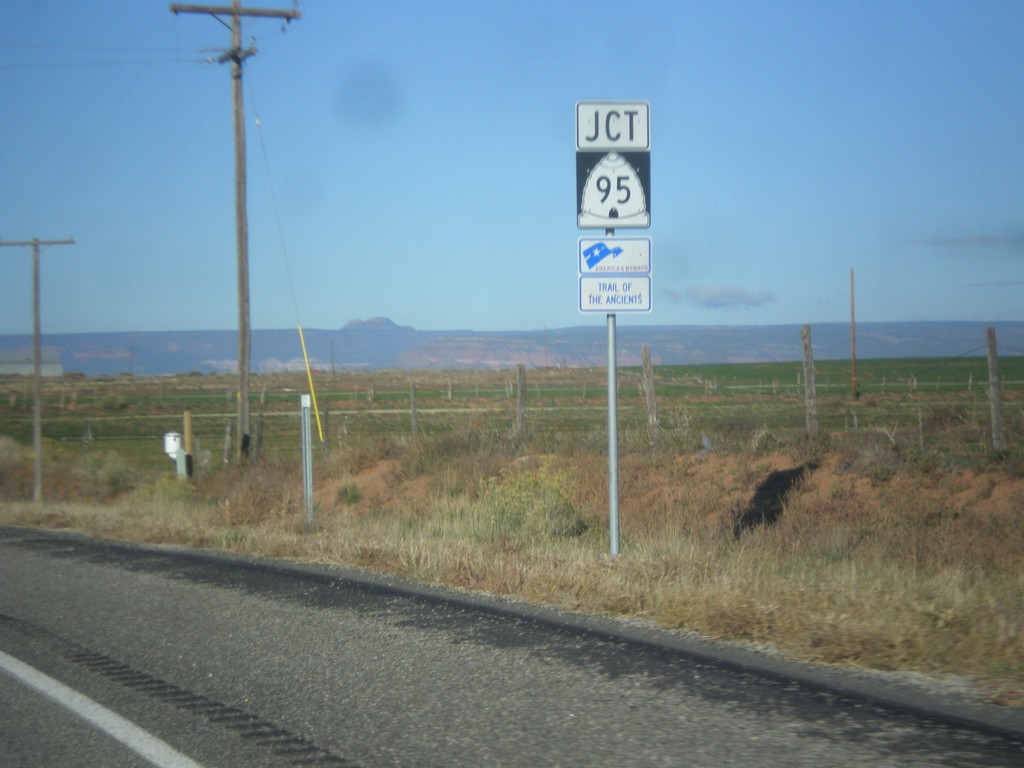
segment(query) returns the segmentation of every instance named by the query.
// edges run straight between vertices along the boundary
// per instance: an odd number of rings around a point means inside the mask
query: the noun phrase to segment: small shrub
[[[357,485],[353,483],[349,483],[339,488],[336,497],[337,504],[349,505],[356,504],[362,498],[362,494]]]
[[[124,397],[116,393],[111,393],[100,400],[97,404],[97,409],[101,412],[107,414],[117,414],[127,409],[128,405]]]
[[[421,436],[407,445],[400,455],[400,474],[402,478],[416,477],[437,472],[442,469],[450,471],[457,469],[456,465],[464,465],[469,468],[500,463],[513,452],[512,446],[495,433],[473,428],[430,436]]]
[[[469,429],[432,436],[422,436],[410,442],[401,453],[394,471],[394,476],[397,482],[430,475],[435,477],[434,490],[447,495],[457,495],[477,485],[480,478],[496,475],[501,467],[505,465],[513,449],[506,439],[496,433],[489,433],[482,430]]]
[[[299,518],[303,502],[301,484],[297,479],[301,476],[294,463],[281,460],[266,460],[257,465],[239,468],[223,473],[228,486],[219,504],[225,525],[259,525],[276,519]]]
[[[750,442],[750,449],[753,454],[766,454],[779,449],[783,443],[777,435],[767,429],[767,427],[762,427],[754,432]]]
[[[794,449],[798,461],[807,465],[820,466],[824,461],[826,455],[830,452],[832,439],[828,431],[820,429],[817,434],[813,435],[802,434],[795,442]]]
[[[112,451],[88,453],[77,473],[82,484],[84,494],[100,501],[110,499],[131,489],[135,481],[135,475],[125,460],[119,453]]]
[[[900,452],[896,446],[881,444],[876,444],[860,451],[853,464],[854,469],[861,474],[868,476],[874,484],[884,483],[891,479],[901,467],[902,462]]]
[[[509,537],[562,537],[577,536],[585,532],[587,525],[571,500],[572,483],[570,477],[564,472],[543,467],[536,472],[503,470],[498,477],[483,480],[477,505],[481,522],[493,538]]]
[[[6,436],[0,436],[0,473],[6,472],[23,463],[22,453],[19,444],[11,438]]]
[[[28,498],[31,492],[32,481],[29,469],[18,443],[10,437],[0,435],[0,493],[6,498]]]
[[[186,501],[192,497],[195,491],[195,487],[192,482],[174,475],[163,474],[156,479],[155,483],[150,487],[153,500],[172,502],[181,502]]]

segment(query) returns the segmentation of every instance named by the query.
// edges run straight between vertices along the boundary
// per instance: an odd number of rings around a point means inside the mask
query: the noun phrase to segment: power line
[[[254,115],[268,182],[272,206],[280,240],[289,286],[294,307],[302,352],[320,440],[323,444],[324,437],[312,374],[300,316],[298,303],[291,271],[285,239],[263,134],[262,125],[250,78],[250,94],[252,98]]]
[[[51,197],[53,191],[57,186],[62,184],[77,167],[93,150],[122,107],[127,101],[129,96],[140,80],[145,69],[138,67],[132,77],[90,135],[79,147],[75,156],[68,162],[64,164],[59,175],[47,186],[43,190],[38,197],[27,206],[27,214],[23,215],[22,219],[33,214],[37,210],[42,207],[43,203]],[[158,40],[150,50],[156,50],[156,48],[174,25],[170,23],[161,33]],[[147,65],[151,62],[146,60],[143,64]],[[14,228],[18,228],[19,220]]]
[[[150,48],[143,46],[109,46],[87,45],[57,44],[15,43],[0,43],[0,49],[37,50],[44,50],[48,51],[59,50],[90,51],[118,52],[167,53],[177,53],[176,49],[164,49]]]
[[[291,268],[288,250],[285,239],[273,180],[272,176],[262,128],[262,120],[259,113],[251,78],[249,82],[250,95],[253,105],[253,112],[268,184],[271,204],[275,219],[290,291],[297,322],[301,327],[301,318]]]
[[[127,59],[100,61],[50,62],[29,64],[25,63],[13,64],[0,64],[0,70],[12,71],[19,70],[54,69],[67,69],[132,66],[162,64],[198,64],[213,63],[208,59],[197,59],[183,60],[179,58],[165,59],[154,59],[150,58],[141,60]]]
[[[206,124],[222,105],[222,98],[219,93],[211,102],[209,107],[202,113],[200,118],[173,144],[138,176],[132,185],[127,187],[120,195],[92,217],[84,220],[75,230],[80,232],[89,229],[98,222],[102,221],[128,202],[138,199],[135,193],[142,189],[157,172],[167,164],[169,160],[191,141],[201,127]]]
[[[0,51],[25,52],[35,51],[42,53],[42,61],[21,61],[0,63],[0,70],[47,69],[72,69],[76,68],[132,66],[156,64],[193,63],[181,60],[180,49],[161,46],[171,29],[176,29],[172,18],[163,28],[154,44],[149,46],[100,45],[90,44],[38,43],[0,42]],[[145,58],[89,58],[59,61],[55,60],[54,52],[62,53],[89,54],[143,54]],[[168,59],[156,58],[160,54],[173,57]]]

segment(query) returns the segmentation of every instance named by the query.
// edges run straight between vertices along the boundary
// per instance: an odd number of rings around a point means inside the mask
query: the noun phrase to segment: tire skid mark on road
[[[86,650],[77,650],[66,655],[69,660],[154,699],[167,703],[176,708],[198,714],[212,723],[235,732],[242,738],[259,745],[292,765],[332,768],[361,768],[358,764],[334,754],[305,738],[245,710],[219,702],[138,670],[97,652]]]

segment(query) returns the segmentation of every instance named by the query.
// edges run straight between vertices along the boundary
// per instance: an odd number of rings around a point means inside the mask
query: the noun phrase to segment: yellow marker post
[[[316,397],[308,356],[303,333],[302,326],[298,324],[298,329],[309,385],[318,431],[320,442],[324,442],[323,432]]]

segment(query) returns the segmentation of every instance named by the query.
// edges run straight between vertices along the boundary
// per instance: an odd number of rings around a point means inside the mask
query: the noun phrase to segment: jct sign
[[[649,133],[649,105],[644,102],[613,103],[609,102],[578,102],[576,106],[577,151],[650,151]]]
[[[649,105],[645,102],[577,102],[576,109],[577,204],[579,228],[646,228],[650,226],[650,156]]]

